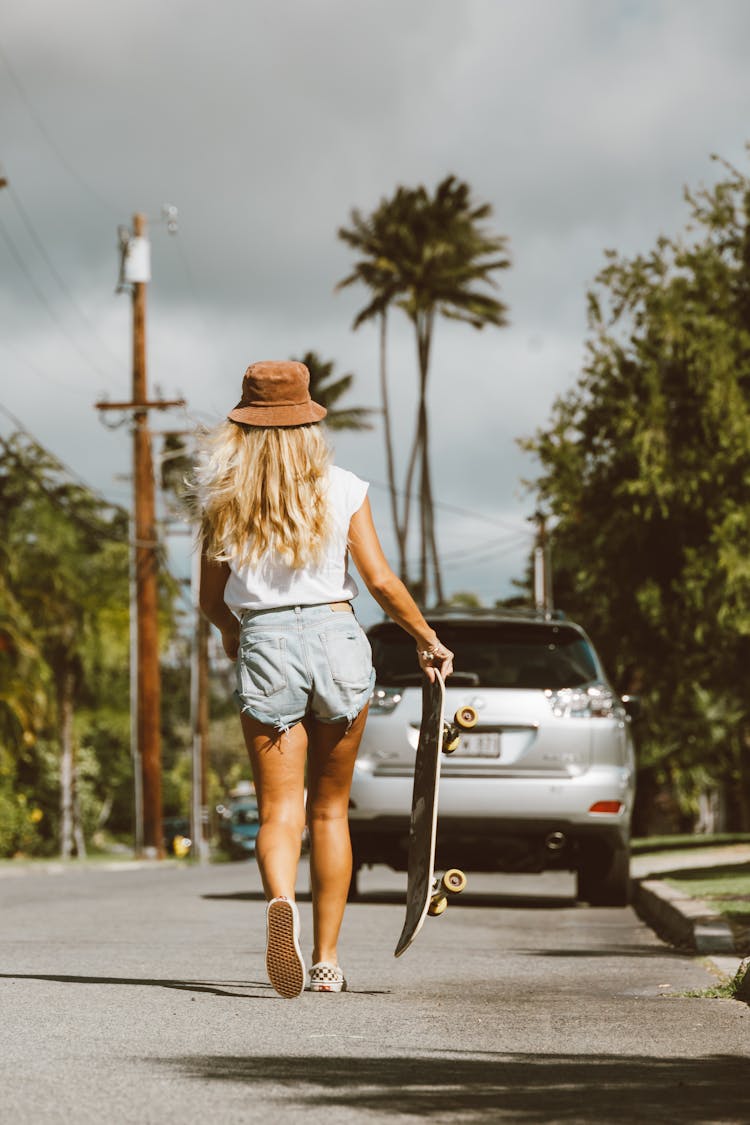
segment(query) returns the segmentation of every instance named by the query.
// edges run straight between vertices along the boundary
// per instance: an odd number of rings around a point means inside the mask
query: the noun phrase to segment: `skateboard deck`
[[[438,887],[434,874],[440,773],[442,752],[451,752],[458,744],[458,727],[469,729],[476,721],[476,713],[469,706],[456,713],[453,726],[445,726],[445,686],[438,672],[433,684],[425,677],[423,688],[422,716],[415,764],[408,852],[408,870],[406,915],[402,932],[393,955],[399,957],[408,949],[421,929],[428,912],[443,913],[447,900],[447,893],[457,893],[467,884],[463,873],[455,869],[447,871]]]

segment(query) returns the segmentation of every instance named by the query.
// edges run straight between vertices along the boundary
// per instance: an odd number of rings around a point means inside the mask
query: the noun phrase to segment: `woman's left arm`
[[[200,607],[203,613],[221,632],[224,650],[230,660],[236,660],[239,646],[239,622],[224,601],[224,592],[230,573],[229,564],[209,559],[204,549],[201,560],[200,593]]]

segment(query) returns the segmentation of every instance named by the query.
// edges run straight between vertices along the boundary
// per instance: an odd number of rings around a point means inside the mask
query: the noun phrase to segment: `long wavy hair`
[[[253,427],[227,421],[201,435],[197,464],[189,485],[202,522],[204,546],[209,558],[222,562],[233,562],[235,566],[254,565],[268,552],[273,552],[295,570],[321,561],[332,530],[327,498],[327,472],[332,453],[319,423],[293,427]]]

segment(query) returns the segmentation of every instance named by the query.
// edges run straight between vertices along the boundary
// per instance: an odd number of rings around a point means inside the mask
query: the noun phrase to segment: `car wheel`
[[[583,853],[577,872],[577,898],[594,906],[626,906],[630,901],[630,858],[629,849],[625,848],[612,851],[604,848],[598,851],[590,850]]]

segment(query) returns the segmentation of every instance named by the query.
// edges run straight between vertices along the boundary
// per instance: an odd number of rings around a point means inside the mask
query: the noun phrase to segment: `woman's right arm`
[[[445,679],[452,671],[453,653],[440,643],[436,633],[428,624],[405,586],[389,566],[381,547],[373,521],[368,498],[352,517],[349,530],[349,550],[359,573],[372,596],[390,618],[412,636],[416,643],[420,665],[431,680],[434,679],[433,669],[437,669]]]

